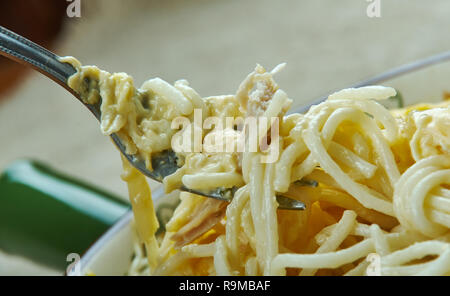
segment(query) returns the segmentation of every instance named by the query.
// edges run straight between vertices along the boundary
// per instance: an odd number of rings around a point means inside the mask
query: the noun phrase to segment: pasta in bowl
[[[450,210],[449,206],[450,196],[450,105],[448,99],[435,104],[415,104],[402,109],[388,110],[381,103],[399,95],[394,88],[387,86],[372,86],[345,89],[334,93],[325,101],[312,107],[304,114],[287,114],[291,100],[278,86],[273,77],[280,68],[269,71],[259,65],[240,85],[235,95],[202,98],[184,81],[172,85],[153,80],[145,83],[138,93],[147,93],[150,106],[161,106],[166,111],[162,118],[136,116],[141,105],[133,101],[134,94],[113,81],[127,77],[101,72],[99,87],[105,109],[113,113],[105,117],[106,123],[120,123],[113,128],[114,132],[123,132],[132,150],[146,159],[159,150],[157,143],[151,147],[142,144],[153,135],[156,121],[176,119],[174,114],[186,116],[190,122],[194,122],[194,108],[225,122],[227,117],[242,117],[244,124],[234,124],[219,130],[216,125],[201,131],[201,144],[208,142],[210,146],[226,145],[216,139],[228,139],[231,147],[237,148],[242,138],[243,150],[203,151],[179,151],[180,169],[164,180],[165,190],[170,191],[180,184],[200,188],[237,186],[238,190],[230,203],[210,199],[189,193],[173,193],[174,202],[179,201],[167,220],[162,218],[165,205],[153,206],[150,190],[143,175],[124,161],[124,179],[128,184],[135,222],[128,216],[121,225],[121,233],[128,235],[126,248],[121,238],[122,260],[128,257],[128,265],[113,270],[132,275],[363,275],[373,272],[384,275],[448,275],[450,271]],[[275,196],[278,192],[306,203],[306,211],[278,210]],[[103,273],[97,267],[103,259],[81,261],[83,272]],[[256,118],[256,148],[251,151],[250,126],[251,117]],[[182,139],[193,139],[195,124],[178,130]],[[106,247],[103,256],[118,246],[112,243],[110,248]],[[374,271],[371,264],[375,259],[380,264]],[[184,104],[176,105],[180,100],[168,96],[184,98]],[[80,74],[86,69],[78,65]]]

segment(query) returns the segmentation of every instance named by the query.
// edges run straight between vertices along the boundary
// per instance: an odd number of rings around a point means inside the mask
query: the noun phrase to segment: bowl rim
[[[391,79],[420,70],[424,68],[450,60],[450,50],[417,61],[405,64],[382,73],[348,86],[348,88],[353,88],[371,85],[378,84]],[[91,245],[81,257],[77,264],[80,268],[79,270],[83,272],[83,266],[89,266],[91,262],[104,246],[109,241],[122,230],[129,225],[133,217],[133,212],[129,210],[108,230]],[[329,94],[317,98],[310,103],[294,110],[289,113],[304,113],[312,106],[320,103],[327,99]],[[152,192],[153,201],[157,203],[156,201],[164,196],[165,194],[163,186],[161,185]],[[70,276],[78,275],[74,273],[75,267],[69,272],[65,271],[65,275]]]
[[[69,276],[77,276],[76,270],[79,270],[82,274],[85,273],[85,267],[89,266],[92,261],[101,251],[105,244],[112,240],[117,234],[129,225],[133,218],[133,214],[132,210],[128,210],[117,222],[95,241],[93,243],[82,255],[80,259],[76,264],[74,268],[69,271],[66,270],[64,275]],[[165,195],[163,186],[161,185],[152,191],[152,196],[154,203]]]
[[[79,269],[82,274],[87,272],[84,267],[91,265],[90,264],[97,254],[99,254],[104,246],[106,244],[110,241],[121,231],[128,226],[133,218],[133,211],[129,210],[108,230],[94,242],[92,246],[82,255],[80,261],[76,264],[79,264]],[[72,271],[66,274],[70,276],[76,275],[74,271]]]
[[[388,80],[396,78],[401,76],[407,74],[420,70],[424,68],[450,60],[450,50],[434,55],[430,56],[426,58],[414,61],[389,70],[376,75],[364,80],[362,80],[345,88],[354,88],[372,85],[379,84]],[[311,106],[318,104],[325,101],[332,92],[317,98],[310,103],[300,107],[296,108],[288,113],[303,113],[309,110]],[[340,90],[339,88],[334,91]]]

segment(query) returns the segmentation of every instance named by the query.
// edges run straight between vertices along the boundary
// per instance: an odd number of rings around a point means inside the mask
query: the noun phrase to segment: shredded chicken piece
[[[202,203],[198,204],[191,215],[191,220],[177,231],[173,236],[172,234],[171,240],[175,242],[174,248],[178,249],[190,243],[199,237],[219,223],[225,215],[226,210],[227,202],[214,199],[210,198],[206,198]]]
[[[274,94],[277,90],[278,86],[273,79],[272,73],[266,71],[261,65],[257,65],[254,72],[250,73],[240,86],[237,92],[236,97],[241,104],[241,107],[245,109],[247,116],[261,116],[267,108]]]

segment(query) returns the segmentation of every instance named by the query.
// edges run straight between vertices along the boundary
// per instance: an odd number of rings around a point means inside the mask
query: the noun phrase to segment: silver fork
[[[60,62],[59,56],[15,33],[1,26],[0,27],[0,54],[19,63],[29,66],[45,75],[63,87],[71,93],[92,112],[95,117],[99,120],[101,119],[100,102],[96,104],[87,104],[83,102],[78,93],[68,86],[67,79],[78,71],[69,64]],[[116,146],[132,165],[145,175],[161,183],[165,176],[167,176],[175,172],[178,168],[175,153],[171,150],[167,150],[152,156],[152,171],[148,170],[144,161],[133,155],[127,154],[124,144],[116,134],[111,134],[111,137]],[[196,190],[181,186],[180,190],[224,201],[231,201],[235,193],[239,188],[235,187],[231,188],[218,188],[208,191]],[[303,202],[279,195],[277,195],[277,200],[280,209],[301,210],[305,210],[305,205]]]

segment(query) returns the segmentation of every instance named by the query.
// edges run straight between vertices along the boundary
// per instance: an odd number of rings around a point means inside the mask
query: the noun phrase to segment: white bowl
[[[353,85],[349,87],[354,87],[379,84],[393,87],[400,91],[405,101],[405,105],[409,105],[425,101],[430,102],[437,102],[441,100],[444,91],[450,92],[450,51],[442,54],[425,59],[384,73],[380,75]],[[108,231],[86,252],[78,263],[74,268],[67,272],[68,276],[75,275],[83,275],[91,273],[98,275],[123,275],[127,273],[133,253],[133,245],[132,212],[129,212],[122,218]],[[161,187],[152,194],[155,201],[155,208],[159,207],[167,202],[172,203],[176,197],[176,193],[172,194],[168,197],[163,192]],[[306,106],[307,107],[295,110],[297,112],[303,112],[310,107]],[[316,103],[327,97],[325,96],[315,101]]]
[[[86,252],[78,263],[71,269],[65,273],[70,276],[94,274],[97,275],[120,276],[126,274],[130,265],[134,250],[133,247],[133,240],[135,236],[135,232],[133,228],[133,212],[129,211],[93,244]],[[162,186],[152,192],[152,197],[157,211],[162,208],[170,210],[164,213],[166,220],[170,217],[178,202],[179,191],[175,191],[169,194],[165,194]]]

